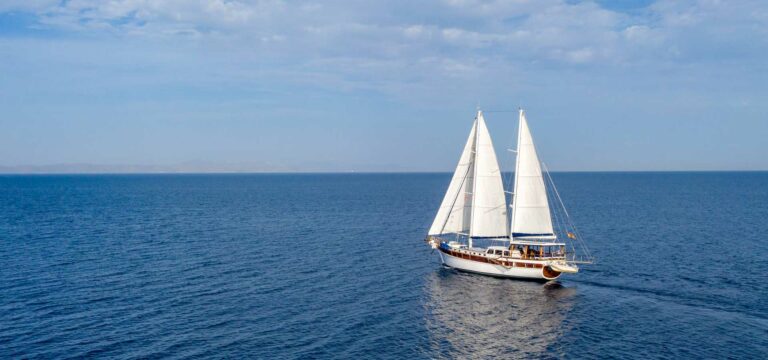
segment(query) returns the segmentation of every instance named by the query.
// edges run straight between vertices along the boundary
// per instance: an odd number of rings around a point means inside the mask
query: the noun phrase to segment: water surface
[[[599,262],[580,273],[550,284],[494,279],[440,268],[437,255],[421,242],[448,185],[450,174],[1,176],[0,183],[0,358],[407,358],[525,357],[546,358],[616,357],[621,358],[762,358],[768,351],[768,288],[763,271],[768,265],[768,173],[566,173],[554,175],[564,201]]]

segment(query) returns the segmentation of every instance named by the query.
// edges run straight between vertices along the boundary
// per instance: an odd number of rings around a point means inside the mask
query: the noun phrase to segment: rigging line
[[[508,191],[505,191],[510,194],[510,200],[508,204],[511,207],[514,195],[513,191],[514,191],[513,185],[514,186],[513,182],[514,178],[514,171],[510,171],[508,172],[507,181],[507,187]],[[508,217],[508,223],[512,222],[511,221],[511,219],[509,215]],[[511,159],[507,161],[513,161]],[[506,203],[506,198],[505,201]]]
[[[559,207],[555,206],[555,212],[557,215],[558,226],[565,230],[566,234],[562,234],[568,239],[567,232],[569,231],[568,226],[568,222],[566,217]],[[554,189],[556,189],[552,183],[549,193],[554,203],[557,200]],[[545,170],[549,170],[544,165]]]
[[[518,131],[517,142],[515,145],[515,150],[507,149],[515,153],[515,158],[509,157],[507,161],[511,163],[510,169],[514,169],[508,172],[507,181],[507,187],[509,195],[509,202],[506,201],[506,194],[505,197],[505,203],[508,206],[506,214],[509,236],[509,241],[512,242],[512,236],[513,207],[513,202],[516,197],[514,193],[516,185],[514,181],[517,171],[517,165],[519,146],[519,128]],[[514,161],[514,163],[510,162]]]
[[[449,220],[454,208],[456,201],[461,193],[462,193],[461,189],[462,189],[465,182],[469,173],[470,168],[474,168],[474,163],[473,158],[471,158],[461,182],[457,190],[457,193],[452,202],[445,220],[441,228],[440,233],[442,234],[446,225]],[[475,122],[474,127],[475,132],[477,132],[477,122]],[[466,203],[465,205],[464,207],[466,207]]]
[[[561,219],[557,219],[562,221],[563,229],[565,229],[566,234],[564,234],[568,240],[570,238],[568,235],[570,220],[568,220],[564,205],[559,197],[556,187],[552,178],[545,163],[542,162],[541,164],[548,179],[551,186],[550,193],[554,193],[557,197],[561,206],[560,208],[562,209],[565,216],[561,216]],[[576,249],[576,245],[574,241],[567,241],[570,245],[573,252],[573,257],[575,261],[577,253]],[[558,213],[558,207],[555,207],[556,211],[552,213]]]
[[[560,229],[565,229],[566,234],[561,234],[561,236],[566,235],[563,239],[567,244],[571,242],[565,240],[568,239],[567,234],[568,229],[566,224],[563,218],[563,214],[559,211],[558,207],[554,207],[552,210],[553,217],[555,218],[556,226]],[[550,185],[547,192],[548,197],[554,202],[555,198],[554,191],[553,192]],[[571,245],[572,250],[575,255],[575,249],[571,243]],[[565,253],[564,256],[568,256]]]
[[[580,246],[590,261],[595,261],[591,253],[583,240],[583,239],[575,224],[571,221],[570,217],[567,211],[551,176],[546,165],[547,164],[543,164],[548,178],[553,188],[563,210],[566,215],[568,222],[573,230],[577,240]]]
[[[441,228],[440,233],[443,233],[444,229],[452,214],[454,210],[454,208],[456,201],[461,194],[461,190],[466,180],[469,170],[472,166],[470,166],[472,165],[468,166],[464,176],[458,188],[457,193],[452,202],[449,210],[445,220]],[[466,207],[466,205],[462,207]]]
[[[557,196],[557,198],[561,205],[566,216],[570,219],[570,217],[568,213],[566,208],[565,208],[561,198],[557,189],[555,186],[551,176],[545,163],[542,163],[546,173],[549,180],[552,185],[554,191]]]
[[[563,224],[561,217],[561,213],[560,215],[558,210],[557,212],[557,207],[553,208],[555,209],[550,209],[552,214],[553,219],[554,217],[555,226],[559,229],[563,229],[563,227],[561,227]],[[555,200],[553,191],[552,191],[551,187],[545,187],[549,203],[553,200]]]

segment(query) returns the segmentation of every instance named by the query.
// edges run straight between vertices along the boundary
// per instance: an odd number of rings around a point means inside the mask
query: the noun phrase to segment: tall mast
[[[515,172],[513,193],[511,194],[509,207],[512,209],[512,212],[510,224],[510,230],[509,234],[510,242],[514,240],[514,235],[512,227],[515,221],[515,213],[516,213],[514,204],[516,200],[517,196],[517,189],[519,182],[518,178],[519,174],[519,169],[520,163],[519,159],[520,155],[520,143],[521,131],[523,115],[523,109],[519,107],[519,118],[518,135],[515,154],[516,154],[515,165]]]
[[[479,131],[475,131],[475,136],[473,148],[472,152],[473,152],[472,160],[473,164],[473,177],[472,192],[472,204],[470,214],[470,225],[468,233],[468,247],[471,248],[473,247],[472,235],[472,226],[476,207],[474,203],[475,199],[475,195],[477,192],[477,159],[478,153],[477,148]],[[475,125],[477,130],[479,123],[481,115],[482,117],[482,113],[479,109],[475,121]]]

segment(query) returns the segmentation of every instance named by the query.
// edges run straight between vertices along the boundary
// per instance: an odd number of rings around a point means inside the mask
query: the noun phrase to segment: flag
[[[571,232],[567,232],[567,234],[568,238],[572,239],[576,239],[576,235],[575,234]]]

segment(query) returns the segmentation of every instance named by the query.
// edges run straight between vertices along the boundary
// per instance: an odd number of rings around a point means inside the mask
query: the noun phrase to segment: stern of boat
[[[542,277],[547,280],[554,280],[558,278],[562,275],[562,273],[553,269],[552,266],[544,266],[542,269]]]
[[[557,261],[552,263],[547,267],[549,267],[553,270],[562,273],[576,273],[580,270],[578,266],[574,264],[570,264],[564,261]]]

